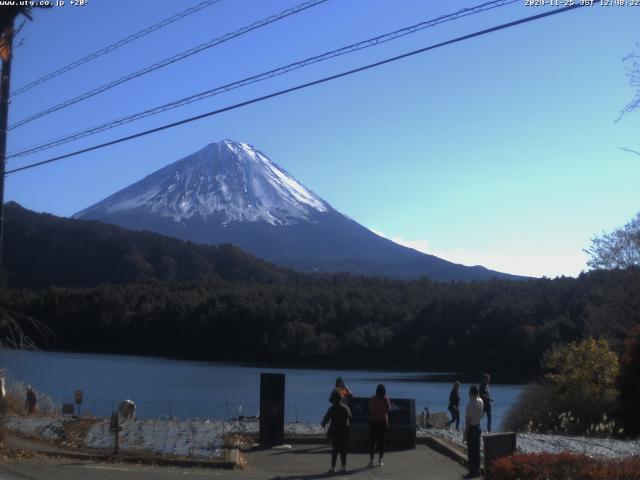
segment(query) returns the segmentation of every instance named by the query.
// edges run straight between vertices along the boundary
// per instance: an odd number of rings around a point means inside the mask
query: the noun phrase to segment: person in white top
[[[4,414],[6,405],[5,401],[6,397],[5,383],[4,372],[0,370],[0,414]]]
[[[480,476],[480,449],[481,429],[480,424],[483,411],[483,402],[479,395],[479,389],[475,386],[471,386],[469,390],[469,401],[466,409],[465,420],[465,427],[464,438],[467,444],[469,474],[464,478],[474,478]]]

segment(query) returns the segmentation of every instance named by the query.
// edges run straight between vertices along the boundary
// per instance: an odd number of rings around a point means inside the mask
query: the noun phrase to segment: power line
[[[116,86],[177,62],[202,51],[225,42],[254,30],[270,24],[325,2],[329,0],[309,0],[299,5],[281,12],[222,36],[187,50],[137,71],[129,74],[107,83],[93,89],[21,120],[9,127],[9,130],[17,128],[44,116],[62,109],[106,91]]]
[[[380,61],[350,70],[269,94],[229,106],[158,127],[83,149],[7,171],[6,174],[10,174],[44,165],[84,153],[96,150],[178,126],[236,109],[313,86],[351,75],[403,59],[438,48],[519,25],[582,7],[585,5],[575,4],[570,6],[556,9],[503,24],[432,45]]]
[[[426,21],[334,50],[240,80],[161,105],[77,132],[11,153],[7,158],[18,158],[42,151],[92,135],[154,115],[199,101],[238,88],[279,76],[304,67],[350,53],[385,43],[436,25],[521,1],[519,0],[495,0],[475,6],[463,9],[451,14],[443,15],[434,19]]]
[[[176,14],[105,47],[94,52],[35,80],[21,87],[16,89],[11,93],[11,97],[16,96],[69,71],[102,56],[106,55],[123,46],[190,15],[221,1],[222,0],[207,0]]]

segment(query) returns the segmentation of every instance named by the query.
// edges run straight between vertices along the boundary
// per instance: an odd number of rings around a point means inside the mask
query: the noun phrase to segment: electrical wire
[[[452,39],[360,67],[289,88],[219,109],[194,116],[175,122],[110,141],[45,160],[37,162],[7,171],[7,175],[55,162],[84,153],[96,150],[178,126],[253,104],[340,78],[348,76],[403,59],[441,47],[505,29],[586,6],[579,3],[569,6],[542,13],[506,23]]]
[[[20,127],[46,115],[50,114],[92,97],[124,83],[159,69],[177,62],[202,51],[213,47],[237,37],[285,18],[303,11],[307,9],[323,3],[329,0],[309,0],[292,8],[288,9],[259,21],[187,50],[161,61],[102,85],[84,93],[41,111],[19,121],[7,128],[10,130]]]
[[[282,75],[301,68],[347,54],[385,43],[443,23],[514,3],[521,0],[494,0],[472,7],[467,8],[404,28],[334,50],[240,80],[211,89],[133,114],[52,140],[11,153],[7,157],[8,159],[22,157],[45,150],[126,124],[214,96],[235,89]]]
[[[14,90],[9,97],[14,97],[80,66],[102,56],[112,52],[117,49],[181,19],[221,1],[222,0],[207,0],[176,14],[107,46],[96,51],[35,80],[25,85]]]

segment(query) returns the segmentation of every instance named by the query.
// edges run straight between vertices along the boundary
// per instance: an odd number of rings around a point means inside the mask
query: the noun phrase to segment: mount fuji
[[[338,211],[254,147],[245,143],[224,140],[206,146],[197,152],[165,167],[76,214],[75,218],[103,221],[134,230],[147,230],[201,244],[233,244],[261,258],[283,266],[307,272],[345,272],[357,274],[410,278],[425,276],[438,281],[463,280],[482,280],[492,278],[522,278],[489,270],[481,266],[470,267],[452,263],[397,244],[374,233]]]

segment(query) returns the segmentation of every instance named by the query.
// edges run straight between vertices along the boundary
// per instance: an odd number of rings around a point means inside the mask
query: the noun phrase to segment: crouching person
[[[119,404],[118,411],[122,419],[125,420],[130,419],[135,417],[136,407],[135,403],[133,401],[126,399]]]

